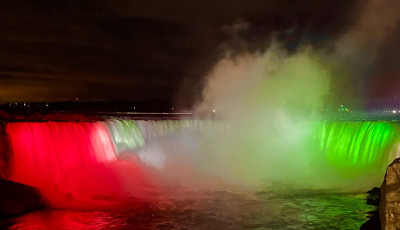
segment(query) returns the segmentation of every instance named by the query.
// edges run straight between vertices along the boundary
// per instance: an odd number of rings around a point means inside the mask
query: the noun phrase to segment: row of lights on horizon
[[[9,105],[8,103],[9,107],[17,106],[23,104],[23,107],[30,107],[30,104],[29,104],[25,102],[21,103],[15,102],[13,103],[9,103]],[[211,109],[212,113],[216,113],[216,109],[212,109],[212,111]],[[133,110],[136,110],[137,107],[135,106],[133,106]],[[46,105],[44,106],[49,107],[49,104],[47,103],[44,104]],[[175,110],[173,106],[171,109],[173,111]],[[75,100],[79,100],[78,98]]]
[[[25,102],[21,103],[23,102],[20,103],[17,102],[13,103],[8,103],[9,108],[10,107],[17,106],[22,104],[24,108],[25,107],[30,107],[31,105]],[[49,104],[47,103],[44,104],[46,105],[44,106],[49,107]]]
[[[210,110],[214,113],[216,113],[216,109],[214,109]],[[171,110],[174,111],[174,108],[172,106]],[[135,107],[134,108],[135,110]]]
[[[212,109],[212,111],[211,109],[212,113],[216,113],[216,109]],[[171,110],[174,111],[174,108],[172,106]],[[135,110],[135,107],[134,108]]]

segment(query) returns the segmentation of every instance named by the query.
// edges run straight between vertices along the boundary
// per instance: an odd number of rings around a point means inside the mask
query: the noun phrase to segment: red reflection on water
[[[11,143],[13,151],[13,160],[11,180],[40,188],[48,200],[54,205],[71,205],[77,201],[87,202],[88,200],[95,201],[109,201],[118,196],[139,196],[143,192],[140,188],[146,183],[146,179],[140,168],[133,162],[118,162],[112,142],[106,127],[100,122],[91,123],[79,122],[46,122],[40,123],[23,122],[19,123],[9,123],[6,130],[11,137]],[[130,181],[124,178],[125,174],[133,175]]]

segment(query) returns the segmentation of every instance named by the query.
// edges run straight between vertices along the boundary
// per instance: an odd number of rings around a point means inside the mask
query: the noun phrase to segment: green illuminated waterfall
[[[128,150],[134,150],[141,147],[145,147],[145,146],[158,141],[171,135],[182,134],[182,132],[200,132],[205,135],[209,134],[211,132],[223,132],[227,127],[217,121],[205,120],[120,120],[115,119],[107,121],[107,126],[117,154],[121,153]]]
[[[263,136],[252,129],[256,134],[243,132],[236,136],[234,130],[239,130],[234,125],[230,126],[222,121],[208,120],[160,120],[156,121],[134,120],[111,120],[107,123],[117,155],[127,150],[133,153],[140,151],[143,157],[151,153],[160,152],[154,156],[158,163],[162,159],[175,151],[182,151],[178,143],[167,151],[161,149],[148,151],[142,151],[148,146],[156,144],[165,139],[174,141],[174,138],[181,137],[193,146],[191,154],[195,153],[200,156],[204,155],[204,161],[215,164],[217,171],[227,165],[236,177],[245,172],[248,177],[260,178],[275,171],[267,167],[277,167],[281,164],[287,164],[288,160],[293,162],[293,167],[289,169],[284,169],[286,173],[300,172],[309,169],[314,176],[321,173],[320,177],[324,178],[334,176],[338,178],[357,178],[361,176],[368,177],[372,175],[380,179],[384,174],[386,166],[398,155],[400,136],[400,125],[396,122],[374,121],[318,121],[303,127],[312,130],[312,137],[301,137],[302,133],[308,135],[309,132],[299,132],[295,129],[287,138],[297,138],[304,141],[299,150],[290,145],[298,142],[288,139],[284,142],[275,140],[266,141],[261,138],[273,138],[278,135]],[[227,136],[238,139],[219,144],[219,140]],[[296,159],[305,159],[306,164],[296,164]],[[283,152],[282,147],[286,149],[294,149],[294,152]],[[239,141],[247,137],[248,142]],[[147,160],[152,162],[152,157],[148,156]],[[261,125],[256,128],[263,131]],[[290,134],[290,125],[286,132]],[[301,154],[301,158],[296,158],[297,154]],[[207,138],[213,142],[206,142]],[[286,156],[279,156],[282,152]],[[271,143],[275,146],[267,146]],[[223,155],[219,155],[222,151]]]
[[[130,120],[111,120],[107,121],[107,125],[111,135],[110,135],[113,142],[116,153],[120,153],[127,150],[131,150],[135,149],[139,147],[143,147],[145,144],[144,138],[141,131],[138,126],[136,121]]]
[[[315,138],[319,146],[320,151],[325,154],[327,162],[332,166],[338,169],[348,169],[345,171],[351,171],[355,172],[359,171],[384,170],[389,163],[396,157],[398,150],[400,138],[400,128],[399,124],[394,122],[374,121],[324,121],[317,123],[315,130]]]

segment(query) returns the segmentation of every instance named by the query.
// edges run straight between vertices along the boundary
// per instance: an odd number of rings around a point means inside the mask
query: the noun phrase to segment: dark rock
[[[381,194],[379,212],[381,223],[381,228],[384,230],[400,230],[400,158],[397,158],[389,165],[386,172],[385,179],[381,187]]]
[[[379,230],[381,229],[381,225],[378,213],[374,211],[375,212],[369,213],[370,215],[369,220],[363,224],[360,228],[360,230]]]
[[[33,187],[18,183],[10,181],[4,180],[0,180],[0,218],[4,218],[12,216],[19,215],[24,213],[42,208],[46,205],[45,204],[40,194],[39,190]]]
[[[367,212],[369,219],[369,220],[360,227],[360,230],[377,230],[381,229],[381,225],[379,217],[379,213],[380,193],[380,188],[375,187],[373,188],[367,192],[367,196],[366,201],[367,204],[375,207],[375,210]]]
[[[379,207],[380,201],[381,188],[375,187],[373,188],[367,192],[367,200],[366,204],[374,206]]]

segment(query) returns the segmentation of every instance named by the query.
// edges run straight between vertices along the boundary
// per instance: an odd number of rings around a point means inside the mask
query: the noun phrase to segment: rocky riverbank
[[[27,212],[39,209],[45,207],[45,203],[42,198],[40,194],[39,190],[33,187],[11,181],[5,180],[0,180],[0,218],[6,218],[14,216],[23,214]]]
[[[396,158],[388,167],[386,172],[385,179],[382,185],[381,190],[381,194],[379,210],[381,225],[382,230],[400,230],[400,158]]]

